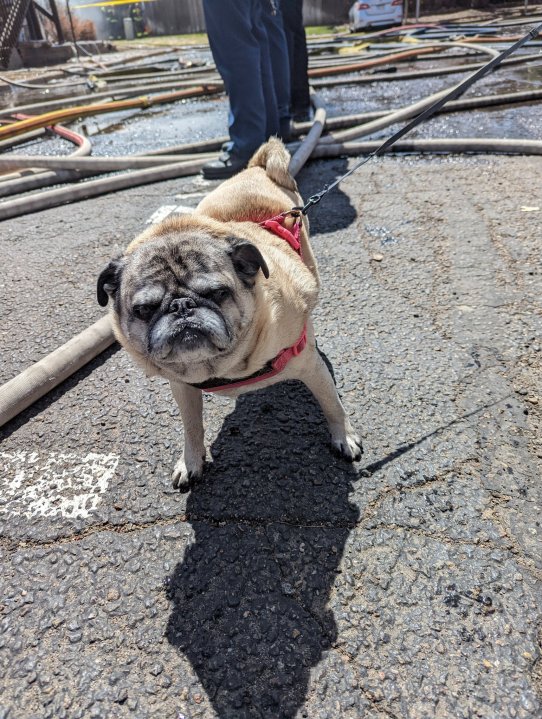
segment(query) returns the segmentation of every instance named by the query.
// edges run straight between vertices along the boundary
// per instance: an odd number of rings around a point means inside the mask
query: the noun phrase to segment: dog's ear
[[[110,261],[99,275],[97,283],[97,299],[100,306],[105,307],[108,302],[108,298],[114,296],[120,284],[122,270],[125,264],[123,259],[119,257]]]
[[[234,267],[237,272],[243,280],[252,280],[261,268],[266,279],[269,278],[269,270],[264,258],[257,247],[251,243],[246,241],[242,241],[233,245],[230,254]]]

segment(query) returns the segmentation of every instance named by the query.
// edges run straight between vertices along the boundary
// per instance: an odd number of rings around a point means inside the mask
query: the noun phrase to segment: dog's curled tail
[[[257,150],[249,162],[248,167],[261,167],[265,169],[266,173],[275,183],[292,191],[297,192],[297,185],[293,177],[289,171],[290,155],[282,141],[275,137],[272,137]]]

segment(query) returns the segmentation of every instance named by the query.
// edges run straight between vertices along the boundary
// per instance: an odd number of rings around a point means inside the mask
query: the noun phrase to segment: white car
[[[403,16],[403,0],[367,0],[364,2],[355,2],[349,12],[350,30],[355,31],[373,26],[388,26],[401,24]]]

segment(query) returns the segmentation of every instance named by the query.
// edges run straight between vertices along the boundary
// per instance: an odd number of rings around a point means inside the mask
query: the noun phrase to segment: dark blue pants
[[[279,128],[282,133],[285,124],[290,122],[290,96],[291,92],[290,81],[290,72],[289,51],[286,34],[283,22],[283,16],[280,10],[292,0],[281,0],[279,9],[279,0],[274,0],[273,4],[268,0],[263,0],[264,7],[263,19],[268,39],[275,94],[279,121]],[[273,6],[277,8],[273,13]]]
[[[310,109],[310,93],[308,75],[308,55],[305,30],[303,24],[303,0],[283,0],[281,8],[284,30],[288,46],[290,66],[291,108],[292,115],[305,115]]]
[[[288,53],[280,14],[272,15],[270,0],[203,0],[203,5],[209,42],[217,69],[224,81],[230,104],[229,131],[234,150],[243,158],[249,158],[255,150],[272,135],[280,134],[281,121],[289,114],[289,76]]]

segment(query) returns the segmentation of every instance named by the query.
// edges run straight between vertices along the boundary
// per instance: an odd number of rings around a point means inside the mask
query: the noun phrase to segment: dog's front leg
[[[303,354],[307,353],[302,373],[298,377],[313,394],[319,403],[328,423],[333,448],[345,459],[351,462],[359,460],[363,452],[361,439],[352,426],[341,402],[334,382],[330,372],[324,361],[314,346],[308,346]]]
[[[205,457],[202,391],[182,382],[178,383],[171,381],[170,385],[181,414],[184,432],[184,451],[182,456],[175,465],[172,477],[173,488],[178,488],[184,483],[202,476]]]

